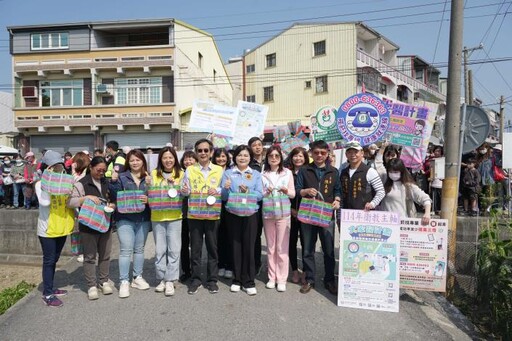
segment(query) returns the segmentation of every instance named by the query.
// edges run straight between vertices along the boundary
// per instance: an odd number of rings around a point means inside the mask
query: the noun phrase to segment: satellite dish
[[[467,105],[466,112],[465,123],[463,127],[463,138],[462,153],[467,153],[477,148],[484,143],[490,133],[491,127],[489,118],[486,112],[482,109],[480,107]]]

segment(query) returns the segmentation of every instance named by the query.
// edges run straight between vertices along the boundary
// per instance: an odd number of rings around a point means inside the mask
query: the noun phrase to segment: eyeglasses
[[[317,156],[325,156],[329,153],[326,151],[313,151],[313,154]]]
[[[272,154],[268,155],[268,158],[280,158],[280,155],[278,154]]]
[[[199,153],[208,153],[211,151],[208,149],[197,149],[196,151]]]
[[[108,170],[104,169],[95,169],[96,172],[100,173],[104,173]]]

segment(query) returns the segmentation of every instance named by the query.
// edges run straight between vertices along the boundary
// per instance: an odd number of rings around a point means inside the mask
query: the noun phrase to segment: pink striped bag
[[[298,213],[298,220],[303,223],[326,228],[330,226],[333,214],[332,204],[315,198],[302,197]]]
[[[211,220],[215,220],[220,218],[221,208],[221,199],[220,195],[213,196],[215,199],[215,203],[211,204],[211,205],[207,203],[208,194],[198,193],[191,193],[188,199],[188,213],[187,217],[190,219]]]
[[[50,171],[47,169],[42,173],[41,184],[41,189],[46,192],[52,195],[69,195],[73,188],[75,181],[72,175],[64,173],[58,173]]]
[[[82,205],[78,217],[78,222],[92,229],[103,233],[107,232],[110,226],[110,222],[111,214],[104,212],[104,205],[99,205],[95,204],[92,200],[86,199]]]
[[[160,211],[172,211],[177,210],[181,211],[182,208],[183,198],[180,193],[180,186],[151,186],[148,190],[148,203],[151,210]],[[170,197],[169,192],[170,189],[175,189],[178,194],[174,197]]]

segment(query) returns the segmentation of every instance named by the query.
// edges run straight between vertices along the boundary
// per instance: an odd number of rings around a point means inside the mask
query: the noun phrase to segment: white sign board
[[[263,133],[267,115],[268,113],[268,106],[258,104],[250,102],[238,101],[237,110],[238,108],[238,115],[232,142],[235,145],[246,144],[250,138],[255,136],[260,137]]]
[[[502,168],[507,169],[512,169],[512,154],[504,151],[511,150],[512,146],[512,133],[504,133],[503,137],[502,154]]]
[[[205,100],[195,100],[193,104],[191,115],[188,127],[190,131],[206,132],[213,133],[224,136],[232,137],[234,133],[237,122],[237,108],[217,104],[213,102]]]

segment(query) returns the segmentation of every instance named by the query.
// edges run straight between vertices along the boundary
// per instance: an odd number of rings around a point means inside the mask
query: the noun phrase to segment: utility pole
[[[472,52],[483,48],[482,42],[479,46],[471,48],[464,47],[462,51],[463,51],[464,57],[463,66],[464,64],[464,79],[465,99],[465,103],[469,105],[472,105],[473,99],[472,91],[470,92],[470,88],[472,89],[472,78],[470,81],[470,78],[468,74],[469,73],[467,63],[468,65],[468,60]],[[453,8],[453,4],[452,2],[452,6]]]
[[[452,0],[451,5],[450,34],[449,49],[448,77],[447,92],[447,110],[445,124],[445,145],[450,147],[445,149],[445,178],[443,182],[442,197],[441,218],[448,219],[449,231],[448,277],[447,290],[447,294],[449,295],[454,286],[454,278],[453,274],[455,270],[457,214],[458,185],[459,185],[458,177],[460,165],[460,153],[459,155],[461,128],[461,112],[460,108],[461,82],[461,64],[462,59],[461,52],[463,50],[465,57],[464,65],[466,69],[467,49],[462,50],[463,28],[463,0]]]
[[[466,100],[465,102],[469,105],[473,105],[474,104],[473,87],[473,78],[472,71],[470,68],[468,71],[468,92],[469,104]]]
[[[504,104],[505,100],[503,94],[500,98],[500,114],[499,112],[500,118],[500,126],[499,141],[502,147],[502,151],[503,149],[503,143],[504,125],[504,115],[505,117],[504,108]]]

